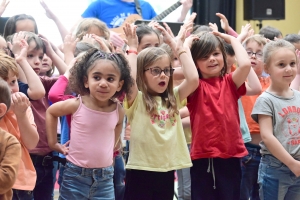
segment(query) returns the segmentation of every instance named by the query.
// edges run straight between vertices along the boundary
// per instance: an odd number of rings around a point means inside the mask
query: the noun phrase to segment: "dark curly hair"
[[[69,85],[71,90],[72,91],[83,96],[83,95],[90,94],[90,90],[84,86],[84,82],[88,76],[88,72],[94,67],[94,63],[98,60],[108,60],[113,62],[115,67],[119,70],[121,75],[120,80],[124,80],[124,83],[121,90],[115,93],[112,98],[117,98],[123,95],[124,93],[128,96],[131,92],[130,88],[134,85],[134,80],[130,74],[130,68],[126,59],[122,54],[112,53],[107,53],[97,49],[98,48],[92,48],[86,52],[80,59],[80,60],[76,62],[74,66],[70,71]]]

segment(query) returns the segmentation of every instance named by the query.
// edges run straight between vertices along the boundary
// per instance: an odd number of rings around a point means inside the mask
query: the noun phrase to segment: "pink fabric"
[[[228,30],[227,34],[232,36],[236,38],[237,38],[239,34],[234,31],[231,27],[229,27],[229,32]]]
[[[75,98],[74,96],[70,95],[65,95],[65,92],[68,85],[68,80],[65,76],[61,75],[56,82],[52,87],[49,92],[49,93],[48,97],[51,102],[54,103],[62,101],[73,98]],[[71,127],[71,115],[66,115],[68,126]]]
[[[93,110],[85,106],[82,102],[81,97],[78,97],[80,101],[80,104],[77,110],[72,116],[71,127],[71,139],[69,147],[69,152],[67,156],[67,160],[78,166],[86,168],[101,168],[110,166],[113,162],[113,154],[115,135],[115,128],[119,120],[118,106],[122,106],[118,103],[115,111],[109,112],[102,112]]]

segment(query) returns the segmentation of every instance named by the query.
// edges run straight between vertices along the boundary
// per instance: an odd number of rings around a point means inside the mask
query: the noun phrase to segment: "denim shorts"
[[[265,200],[272,200],[276,199],[281,200],[287,199],[288,200],[296,200],[300,199],[300,177],[296,177],[292,171],[285,165],[275,157],[271,155],[263,155],[261,161],[259,168],[258,178],[259,188],[260,186],[259,193],[260,199]]]
[[[100,199],[115,200],[114,191],[113,178],[114,170],[113,165],[105,168],[84,168],[77,166],[70,162],[67,162],[63,175],[62,183],[60,189],[60,193],[59,200],[81,199],[79,200],[89,199],[93,200]]]

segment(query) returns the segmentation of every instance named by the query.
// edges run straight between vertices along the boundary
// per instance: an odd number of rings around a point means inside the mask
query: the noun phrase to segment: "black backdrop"
[[[192,11],[197,13],[197,18],[196,16],[195,23],[197,24],[204,25],[208,25],[209,22],[216,23],[218,26],[220,32],[224,32],[223,31],[220,25],[220,19],[214,14],[218,12],[224,14],[227,18],[230,25],[235,31],[236,27],[236,0],[193,0],[193,6]]]

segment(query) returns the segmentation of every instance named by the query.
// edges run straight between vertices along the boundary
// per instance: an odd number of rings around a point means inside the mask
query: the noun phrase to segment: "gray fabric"
[[[289,154],[296,159],[300,159],[300,123],[300,92],[293,89],[294,95],[290,98],[284,98],[273,94],[266,91],[261,94],[257,99],[252,112],[251,116],[257,123],[259,114],[265,115],[272,116],[273,126],[273,134],[279,141]],[[271,154],[263,142],[260,143],[261,149],[261,154]]]

